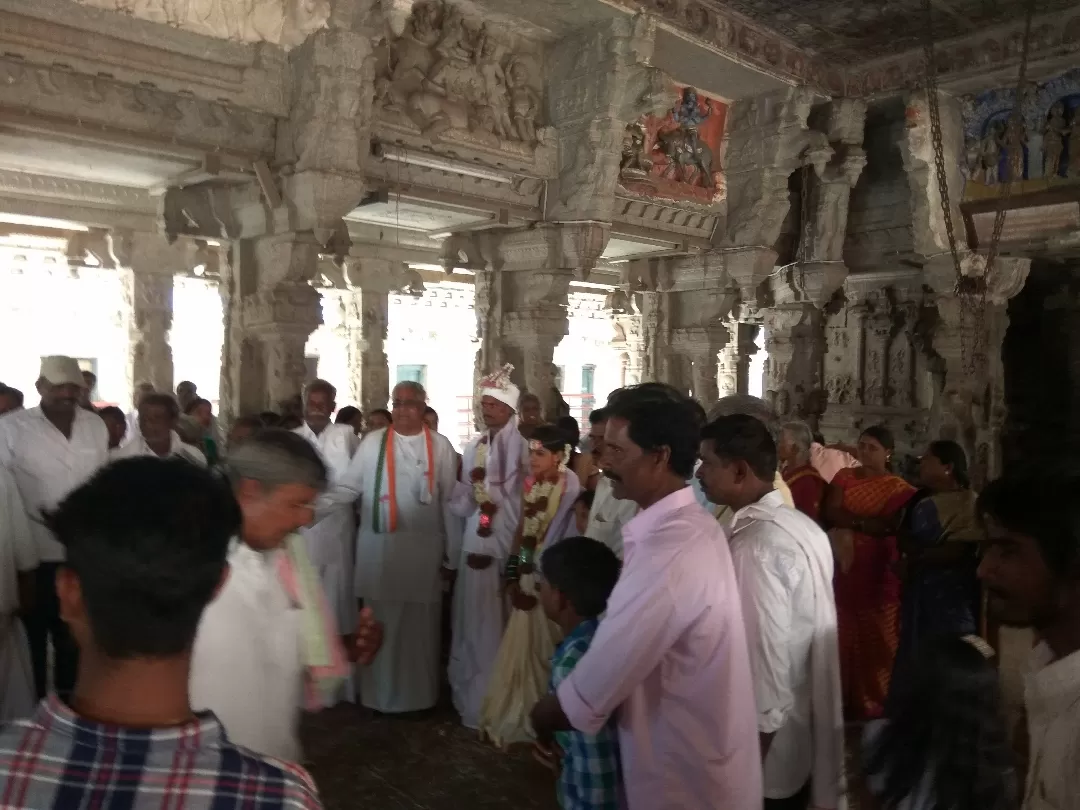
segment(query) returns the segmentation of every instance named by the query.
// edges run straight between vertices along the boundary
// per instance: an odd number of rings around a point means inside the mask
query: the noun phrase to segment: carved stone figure
[[[623,172],[644,174],[651,168],[652,162],[645,154],[645,129],[640,123],[633,123],[627,125],[623,141],[620,171]]]
[[[1004,150],[1007,161],[1008,178],[1010,182],[1018,182],[1024,179],[1025,149],[1027,142],[1027,135],[1021,118],[1017,118],[1010,121],[1006,127],[1003,139],[998,142]]]
[[[433,0],[422,0],[414,6],[403,33],[393,44],[392,53],[393,69],[390,76],[386,102],[388,108],[405,111],[412,94],[418,91],[436,61],[436,54],[433,49],[441,36],[441,5]]]
[[[1077,107],[1074,111],[1072,116],[1068,142],[1069,146],[1069,157],[1067,175],[1071,178],[1080,178],[1080,107]]]
[[[668,165],[664,172],[665,177],[683,182],[687,182],[707,188],[712,188],[714,184],[712,173],[712,151],[709,146],[698,141],[696,129],[681,128],[658,133],[654,150],[663,153],[668,160]]]
[[[509,115],[506,74],[499,60],[499,47],[496,41],[487,33],[486,29],[482,29],[478,63],[478,68],[483,79],[487,112],[490,116],[490,120],[493,133],[504,139],[512,137],[513,129]]]
[[[987,130],[986,134],[981,142],[981,156],[982,180],[987,185],[997,185],[999,178],[999,164],[1002,146],[1003,128],[1001,124],[993,124]]]
[[[1044,155],[1043,174],[1046,178],[1057,176],[1060,171],[1066,137],[1070,130],[1065,118],[1065,104],[1059,100],[1052,105],[1043,132],[1043,149]]]
[[[509,66],[510,104],[513,123],[519,140],[532,144],[536,142],[536,122],[540,109],[540,98],[530,85],[528,69],[523,61],[514,59]]]

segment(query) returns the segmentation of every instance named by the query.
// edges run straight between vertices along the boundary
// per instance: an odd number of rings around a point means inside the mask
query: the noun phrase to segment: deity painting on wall
[[[647,115],[627,128],[623,146],[620,180],[626,190],[645,196],[694,201],[707,204],[723,199],[725,189],[720,158],[727,113],[727,104],[708,97],[684,85],[673,108],[664,116]]]

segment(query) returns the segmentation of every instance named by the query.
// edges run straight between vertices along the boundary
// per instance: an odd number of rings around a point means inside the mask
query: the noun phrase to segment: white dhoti
[[[480,713],[505,627],[506,616],[502,574],[505,567],[505,560],[497,558],[484,570],[476,570],[466,565],[463,553],[455,589],[453,611],[453,638],[448,673],[455,708],[461,716],[463,725],[473,730],[480,727]]]
[[[357,620],[357,601],[353,586],[355,527],[354,511],[351,505],[335,507],[313,526],[301,530],[309,558],[319,575],[328,604],[335,618],[340,633],[345,636],[355,631]]]
[[[359,680],[362,705],[384,713],[397,713],[419,711],[433,707],[437,703],[440,679],[440,657],[441,603],[415,603],[366,600],[365,606],[371,607],[384,629],[384,642],[372,664],[360,669]]]
[[[27,637],[21,621],[11,615],[0,616],[0,724],[6,723],[27,717],[33,712],[36,703],[33,682],[33,676]]]

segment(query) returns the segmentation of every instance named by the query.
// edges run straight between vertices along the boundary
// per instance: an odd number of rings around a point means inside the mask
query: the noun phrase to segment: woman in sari
[[[900,641],[893,673],[893,689],[907,678],[914,653],[929,637],[940,635],[965,636],[979,634],[981,590],[976,577],[979,544],[983,536],[975,508],[976,495],[969,487],[967,460],[963,450],[956,442],[942,440],[931,443],[919,463],[919,490],[906,511],[898,538],[902,560],[903,590],[901,604]]]
[[[878,425],[862,432],[857,447],[861,467],[840,470],[826,490],[823,514],[838,563],[834,579],[845,711],[849,720],[865,720],[882,716],[898,642],[900,584],[893,565],[898,559],[895,536],[903,510],[916,491],[906,481],[888,472],[894,444],[890,431]]]
[[[528,444],[530,473],[524,484],[522,514],[506,570],[507,592],[512,609],[498,652],[491,679],[481,710],[480,731],[499,747],[535,739],[528,719],[532,708],[547,692],[551,658],[561,635],[557,625],[547,619],[538,602],[534,572],[543,549],[576,532],[573,509],[581,489],[578,477],[566,467],[571,452],[566,432],[553,425],[540,425],[533,430]]]

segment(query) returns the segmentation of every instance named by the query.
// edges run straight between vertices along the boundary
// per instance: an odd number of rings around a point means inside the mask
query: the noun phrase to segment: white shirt
[[[5,468],[0,467],[0,626],[5,615],[13,613],[19,608],[17,573],[33,570],[38,564],[37,551],[23,505],[14,479]],[[4,635],[0,629],[0,639]]]
[[[223,588],[202,614],[195,642],[190,682],[192,708],[213,711],[222,723],[231,742],[263,755],[294,762],[300,762],[299,724],[303,703],[303,675],[300,612],[290,600],[277,574],[277,557],[285,551],[260,552],[236,540],[229,554],[230,575]]]
[[[318,435],[305,423],[292,431],[305,438],[316,448],[327,467],[328,475],[328,486],[317,502],[316,523],[326,516],[328,512],[344,504],[350,504],[356,500],[356,493],[342,487],[341,483],[345,478],[360,440],[350,425],[329,423]]]
[[[27,515],[39,558],[43,562],[59,562],[65,559],[64,548],[44,525],[42,512],[54,509],[69,493],[88,480],[108,459],[108,431],[103,421],[95,413],[76,407],[70,440],[49,421],[39,406],[7,415],[0,422],[0,464],[8,469],[14,477]]]
[[[1030,671],[1025,675],[1025,698],[1030,744],[1029,768],[1023,810],[1080,810],[1080,686],[1080,651],[1054,661],[1051,649],[1043,642],[1037,645],[1032,654]]]
[[[633,500],[620,500],[614,497],[612,481],[605,476],[601,476],[595,488],[593,504],[590,513],[585,535],[606,545],[622,560],[623,553],[622,527],[636,516],[639,507]]]
[[[754,682],[759,733],[774,735],[764,766],[764,797],[781,800],[795,795],[810,780],[820,739],[811,730],[822,721],[816,717],[815,686],[827,688],[825,724],[833,723],[835,735],[830,741],[828,776],[835,790],[841,786],[843,733],[840,705],[839,662],[836,646],[837,624],[832,586],[833,558],[828,538],[814,521],[785,504],[781,492],[773,490],[756,502],[735,512],[731,526],[731,552],[739,589]],[[817,791],[824,787],[815,772],[815,807],[836,807],[842,794],[836,791],[821,799]],[[813,655],[815,643],[832,648],[824,667]]]
[[[110,460],[125,458],[149,456],[150,457],[159,457],[155,451],[148,445],[144,437],[139,433],[129,442],[111,450],[109,454]],[[203,467],[207,464],[205,456],[196,448],[184,444],[176,432],[172,430],[168,457],[178,457]]]

